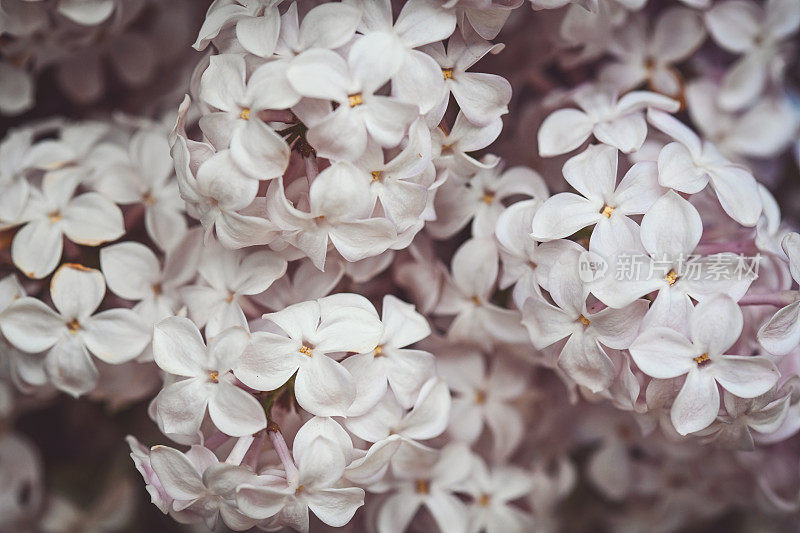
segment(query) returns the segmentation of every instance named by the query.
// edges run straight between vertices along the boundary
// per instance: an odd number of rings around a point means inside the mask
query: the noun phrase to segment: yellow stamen
[[[295,493],[295,495],[297,495],[301,493],[305,490],[303,485],[299,485],[296,490]]]
[[[243,108],[239,115],[240,118],[245,120],[249,120],[251,112],[250,108]]]
[[[143,202],[147,205],[152,205],[155,203],[155,199],[150,191],[148,191],[143,194],[142,198]]]
[[[381,344],[374,349],[374,356],[376,357],[384,355],[383,352],[383,347]]]
[[[382,171],[372,171],[371,173],[372,177],[372,181],[375,182],[380,181],[382,177]]]
[[[356,94],[348,95],[348,101],[349,105],[351,108],[363,104],[363,100],[362,93],[354,93]]]
[[[493,203],[495,196],[493,193],[489,192],[485,192],[482,198],[483,202],[490,205]]]
[[[583,315],[580,315],[579,319],[581,323],[585,326],[589,326],[591,323],[591,321]]]
[[[428,494],[430,489],[429,482],[428,480],[424,480],[420,479],[415,481],[415,489],[418,494]]]
[[[67,327],[70,333],[75,334],[81,329],[81,326],[77,318],[73,318],[67,325]]]
[[[306,345],[302,345],[299,349],[299,351],[305,355],[310,357],[312,354],[312,349]]]
[[[483,494],[478,498],[477,502],[479,506],[484,507],[488,506],[490,502],[491,498],[488,494]]]
[[[209,373],[209,377],[210,381],[214,383],[218,383],[219,381],[219,373],[216,371],[210,371]]]
[[[481,405],[485,403],[486,399],[486,394],[483,390],[478,390],[475,395],[475,402],[477,405]]]
[[[710,357],[708,353],[704,353],[699,356],[693,358],[694,362],[699,366],[701,366],[706,363],[710,362]]]
[[[673,285],[677,282],[678,278],[678,274],[677,273],[674,269],[669,272],[665,278],[665,279],[671,287]]]
[[[471,299],[474,305],[479,306],[483,304],[478,296],[473,296]]]
[[[61,212],[60,214],[60,211],[56,210],[57,211],[54,211],[48,215],[48,218],[51,223],[55,223],[63,219]]]
[[[605,217],[610,218],[615,209],[613,207],[606,205],[605,204],[600,212],[600,213],[605,216]]]
[[[453,77],[453,69],[451,68],[444,68],[440,69],[442,70],[443,77],[445,80],[454,78]]]
[[[152,287],[153,293],[157,296],[162,294],[162,287],[160,283],[155,283],[157,284],[153,284]]]

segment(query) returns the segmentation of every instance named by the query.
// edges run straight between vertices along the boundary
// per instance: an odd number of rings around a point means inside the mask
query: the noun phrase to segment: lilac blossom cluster
[[[123,98],[139,116],[100,110],[90,118],[26,120],[8,131],[0,145],[0,419],[12,422],[62,392],[119,407],[144,403],[158,440],[126,436],[131,458],[157,511],[197,530],[324,531],[326,526],[378,532],[678,531],[744,512],[754,529],[800,517],[800,237],[773,194],[787,170],[796,182],[800,147],[800,108],[790,74],[800,15],[797,0],[681,0],[406,0],[214,0],[201,20],[193,48],[165,46],[164,23],[192,20],[192,6],[141,0],[0,0],[0,113],[17,114],[33,108],[36,76],[53,67],[63,92],[85,106],[104,95],[104,60],[137,96]],[[19,432],[0,429],[0,531],[116,531],[134,519],[138,482],[122,474],[87,508],[46,486],[36,447]],[[163,87],[141,87],[172,63],[177,75]]]

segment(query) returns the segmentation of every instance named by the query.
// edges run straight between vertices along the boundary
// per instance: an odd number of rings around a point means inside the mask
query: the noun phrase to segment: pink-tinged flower
[[[615,147],[626,154],[635,151],[642,146],[647,134],[647,126],[643,110],[653,107],[675,113],[679,108],[678,102],[662,95],[646,91],[632,91],[618,99],[617,91],[603,87],[586,86],[575,91],[571,96],[580,109],[560,109],[549,115],[542,124],[538,133],[539,154],[543,157],[549,157],[569,152],[579,147],[593,135],[598,141]]]
[[[448,338],[453,341],[464,341],[475,342],[487,349],[497,343],[515,344],[525,342],[527,337],[526,333],[520,322],[521,317],[519,311],[498,306],[491,301],[499,271],[497,247],[491,240],[486,238],[476,238],[465,241],[454,256],[452,262],[452,277],[447,279],[440,300],[433,312],[434,315],[455,316],[448,329]]]
[[[714,40],[724,49],[742,56],[726,73],[719,96],[719,102],[725,109],[736,110],[746,107],[761,93],[769,78],[771,68],[775,69],[779,63],[782,42],[791,38],[800,25],[800,6],[794,0],[773,0],[761,5],[744,0],[719,2],[714,7],[705,13],[706,24]]]
[[[400,533],[406,530],[422,505],[431,513],[438,528],[442,531],[464,533],[468,531],[468,513],[465,505],[454,493],[463,491],[463,483],[469,475],[472,465],[472,455],[468,448],[461,445],[454,444],[446,447],[439,453],[432,456],[424,455],[417,457],[415,461],[410,461],[406,468],[394,470],[396,491],[383,504],[378,514],[378,530],[388,533]]]
[[[800,296],[796,296],[794,302],[782,308],[759,329],[757,336],[759,343],[769,352],[776,355],[785,355],[795,349],[800,343]],[[782,247],[790,261],[790,269],[793,279],[800,284],[800,233],[789,233],[782,239]]]
[[[755,226],[762,212],[762,207],[755,179],[747,168],[733,163],[723,157],[711,143],[702,141],[694,132],[672,116],[656,110],[649,110],[648,118],[652,124],[672,137],[676,142],[668,143],[658,155],[658,173],[660,185],[685,193],[694,194],[703,190],[710,182],[718,198],[721,206],[729,216],[744,226]]]
[[[524,435],[524,420],[514,402],[525,392],[528,385],[528,375],[524,367],[515,364],[500,352],[493,356],[489,370],[481,352],[457,345],[441,354],[437,361],[437,367],[440,375],[447,383],[454,395],[447,432],[457,440],[473,445],[484,432],[484,427],[488,427],[492,437],[492,459],[496,462],[503,462],[514,452]]]
[[[240,484],[236,490],[236,503],[243,514],[262,520],[271,518],[274,526],[288,526],[302,532],[309,531],[309,510],[324,523],[334,527],[342,527],[350,521],[358,508],[364,504],[364,490],[358,487],[342,486],[341,482],[348,459],[341,439],[345,439],[351,448],[350,439],[340,426],[337,430],[331,427],[339,425],[329,419],[320,421],[315,419],[303,426],[297,434],[293,444],[292,457],[281,457],[289,464],[283,475],[264,483]],[[288,450],[278,451],[288,455]]]
[[[173,448],[165,446],[154,446],[150,452],[150,460],[151,468],[163,490],[172,499],[171,512],[178,522],[191,523],[204,522],[211,529],[215,529],[219,516],[227,526],[236,531],[251,529],[257,521],[242,514],[235,504],[235,491],[237,486],[252,481],[256,476],[252,471],[244,467],[219,462],[214,453],[202,446],[194,445],[185,454]]]

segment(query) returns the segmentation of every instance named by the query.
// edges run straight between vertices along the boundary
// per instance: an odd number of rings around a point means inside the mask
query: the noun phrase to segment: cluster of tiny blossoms
[[[193,45],[202,56],[191,74],[134,98],[146,118],[98,113],[92,120],[29,120],[7,132],[0,145],[0,419],[3,428],[62,392],[119,407],[143,402],[162,439],[146,444],[128,435],[130,455],[157,510],[198,530],[322,530],[327,526],[379,532],[676,531],[743,511],[755,528],[766,515],[794,521],[800,513],[800,237],[770,191],[798,169],[785,153],[800,150],[800,111],[789,78],[800,18],[797,0],[683,0],[677,3],[640,0],[341,0],[213,0]],[[0,112],[15,115],[33,106],[34,77],[53,65],[64,91],[85,105],[103,95],[102,59],[135,88],[188,49],[158,54],[165,37],[134,22],[166,7],[143,0],[0,0]],[[133,517],[137,492],[126,477],[109,477],[107,491],[87,509],[47,486],[36,447],[19,432],[0,431],[0,531],[116,531]]]

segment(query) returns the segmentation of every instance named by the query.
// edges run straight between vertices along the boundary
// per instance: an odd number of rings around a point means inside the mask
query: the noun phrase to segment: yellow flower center
[[[707,363],[710,362],[710,357],[708,353],[704,353],[699,356],[693,358],[694,362],[699,366],[702,366]]]
[[[239,115],[240,118],[245,120],[249,120],[251,112],[250,108],[243,108]]]
[[[482,201],[489,205],[493,203],[495,197],[494,193],[487,191],[483,193]]]
[[[477,504],[482,507],[484,507],[488,506],[491,500],[490,496],[489,495],[484,493],[485,494],[481,494],[477,501]]]
[[[383,347],[381,344],[374,349],[374,356],[377,357],[382,356],[384,355],[383,351]]]
[[[356,94],[348,95],[348,102],[350,107],[352,108],[357,106],[363,104],[363,100],[362,93],[354,93]]]
[[[442,70],[443,77],[445,80],[454,78],[453,77],[453,69],[451,68],[444,68],[440,69]]]
[[[218,371],[210,371],[209,373],[209,377],[210,381],[214,383],[218,383],[219,381],[219,375]]]
[[[606,217],[606,218],[610,218],[615,209],[616,208],[606,205],[605,204],[600,212],[600,213]]]
[[[307,356],[311,357],[312,353],[312,349],[304,344],[299,348],[299,352],[300,352]]]
[[[429,494],[430,489],[429,480],[415,480],[415,489],[418,494]]]
[[[70,333],[75,334],[81,329],[81,326],[77,318],[73,318],[67,325],[67,327]]]
[[[382,177],[382,171],[372,171],[371,173],[372,177],[372,181],[375,182],[380,181]]]
[[[52,212],[48,215],[48,218],[51,223],[55,223],[63,219],[61,212],[57,210]]]
[[[482,390],[478,390],[475,395],[475,402],[477,405],[481,405],[485,403],[486,399],[486,393]]]
[[[591,321],[583,315],[580,315],[579,320],[584,326],[589,326],[591,323]]]
[[[677,281],[679,277],[676,271],[674,269],[669,272],[665,278],[665,279],[668,283],[670,286],[674,285]]]

